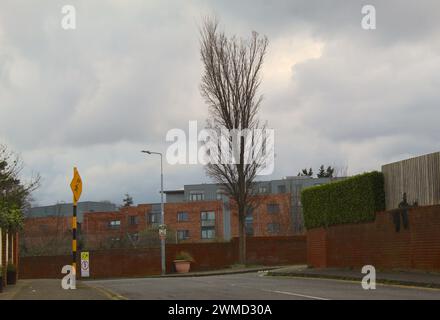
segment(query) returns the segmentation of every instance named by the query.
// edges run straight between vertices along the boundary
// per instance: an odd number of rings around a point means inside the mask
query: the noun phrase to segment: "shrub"
[[[189,261],[193,262],[194,260],[192,256],[187,252],[183,251],[179,252],[176,256],[176,260],[182,260]]]
[[[341,181],[334,182],[324,185],[307,188],[302,191],[301,198],[303,209],[306,229],[310,229],[340,224],[369,222],[375,220],[375,212],[385,210],[385,204],[384,179],[381,172],[375,171],[355,176]]]
[[[7,271],[10,272],[16,272],[16,266],[14,264],[8,263],[7,267]]]

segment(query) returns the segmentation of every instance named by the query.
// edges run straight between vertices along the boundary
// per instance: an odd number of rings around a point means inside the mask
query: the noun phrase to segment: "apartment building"
[[[228,241],[239,234],[238,225],[238,211],[233,201],[225,194],[224,187],[218,184],[194,184],[185,185],[183,189],[165,191],[164,216],[168,231],[167,242],[187,242]],[[331,178],[287,177],[279,180],[263,181],[255,183],[254,207],[249,209],[246,218],[246,232],[248,236],[285,236],[305,233],[304,228],[300,195],[302,188],[331,182]],[[134,243],[139,239],[139,234],[146,230],[158,227],[160,223],[161,205],[156,203],[123,208],[117,211],[107,212],[85,212],[82,233],[87,240],[87,245],[93,247],[99,247],[101,243],[117,242],[127,238]]]

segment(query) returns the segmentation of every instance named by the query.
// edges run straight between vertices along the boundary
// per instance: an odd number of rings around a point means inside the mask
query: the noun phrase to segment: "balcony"
[[[201,226],[204,227],[215,227],[215,220],[201,220]]]

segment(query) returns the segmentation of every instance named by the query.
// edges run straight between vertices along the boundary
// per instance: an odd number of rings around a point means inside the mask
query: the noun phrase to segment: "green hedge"
[[[306,228],[311,229],[321,227],[325,227],[338,224],[359,223],[373,221],[375,218],[375,212],[385,210],[385,204],[384,179],[381,172],[374,171],[323,185],[307,188],[302,191],[301,198],[303,209]]]

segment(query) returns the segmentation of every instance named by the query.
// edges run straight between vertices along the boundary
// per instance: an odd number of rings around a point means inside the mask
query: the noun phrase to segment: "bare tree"
[[[262,99],[257,93],[261,81],[260,73],[269,40],[254,31],[249,39],[243,39],[235,37],[227,37],[224,32],[218,31],[218,23],[216,19],[206,17],[200,30],[201,38],[201,57],[204,67],[201,83],[201,93],[209,108],[208,129],[218,134],[210,136],[211,144],[218,146],[218,150],[212,149],[208,151],[211,160],[206,164],[205,168],[207,175],[217,182],[223,185],[226,193],[233,201],[237,207],[239,223],[239,263],[246,264],[246,242],[245,221],[247,210],[255,205],[255,186],[254,181],[259,171],[264,165],[270,152],[265,134],[266,125],[261,125],[257,116]],[[228,134],[225,140],[223,134],[225,129]],[[226,140],[227,149],[221,148]]]

